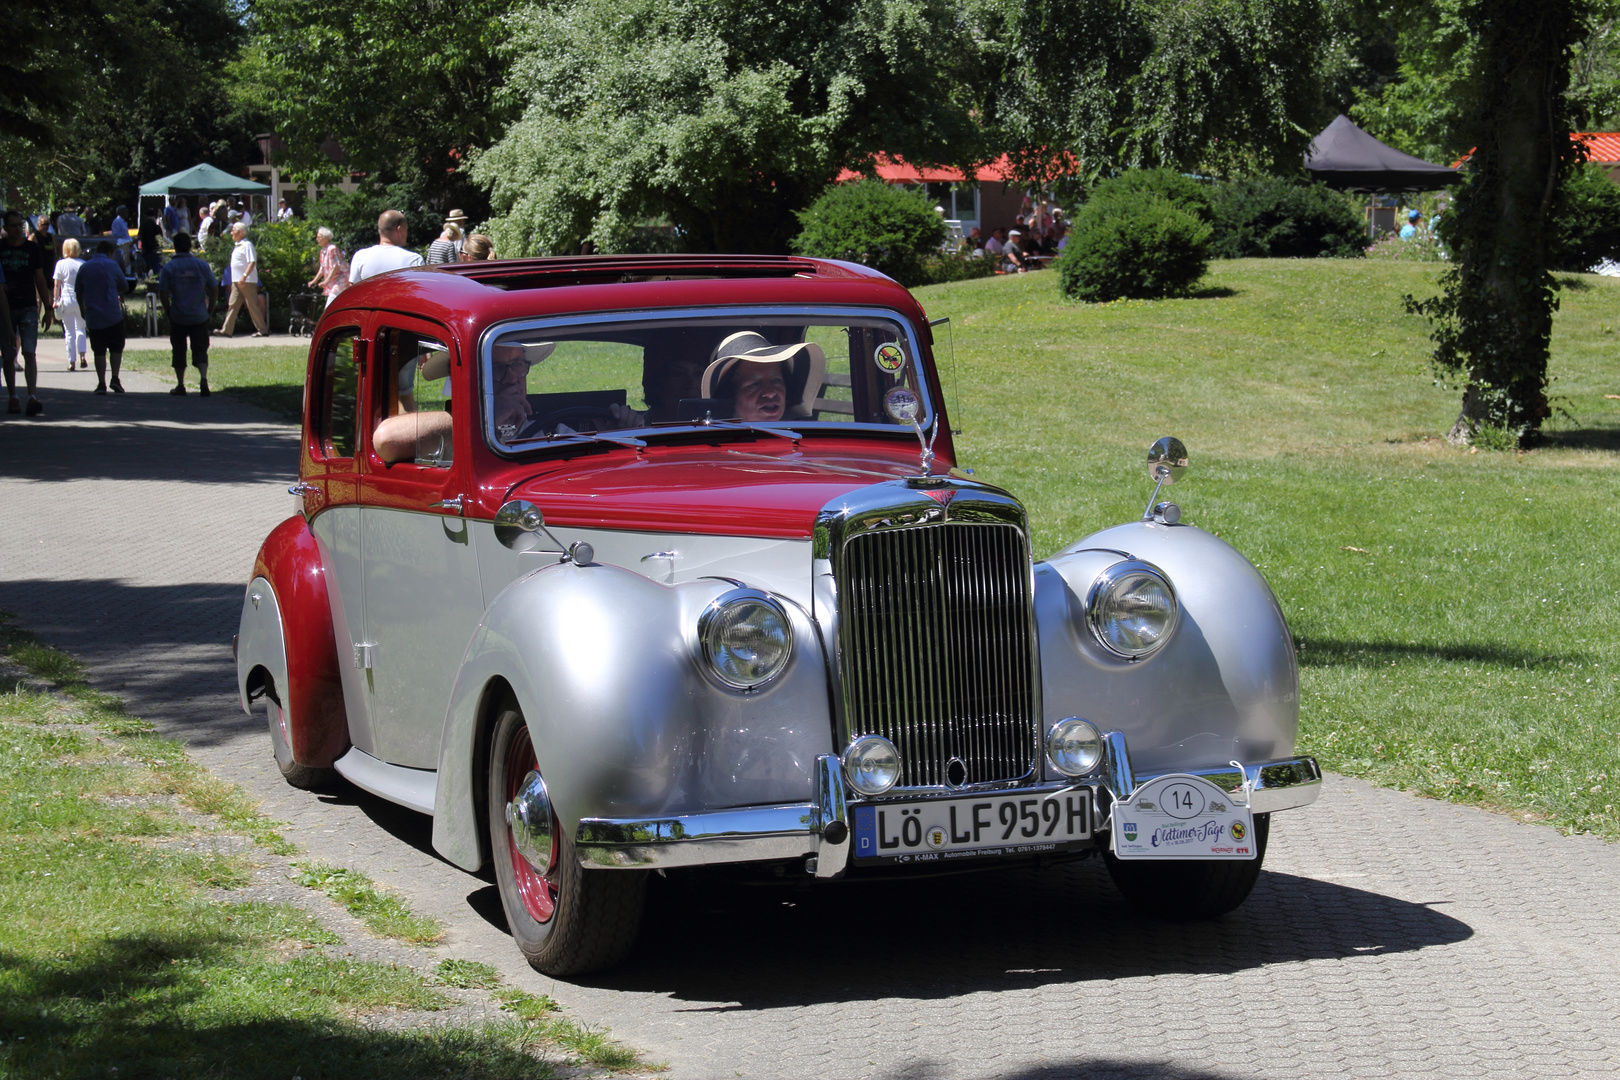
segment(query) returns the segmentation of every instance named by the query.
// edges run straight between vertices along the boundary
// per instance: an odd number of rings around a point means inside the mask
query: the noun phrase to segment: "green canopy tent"
[[[271,190],[269,185],[229,174],[209,164],[202,163],[185,170],[141,185],[138,193],[142,196],[160,196],[198,194],[266,194]]]
[[[163,199],[170,196],[226,194],[268,195],[271,190],[270,185],[230,174],[207,163],[201,163],[185,170],[141,185],[138,192],[141,200],[149,197]]]

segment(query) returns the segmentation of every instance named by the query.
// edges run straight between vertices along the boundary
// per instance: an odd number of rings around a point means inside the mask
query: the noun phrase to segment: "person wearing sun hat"
[[[777,346],[755,331],[742,331],[726,337],[716,350],[715,357],[703,374],[700,393],[704,399],[721,399],[733,401],[732,417],[745,421],[756,422],[808,418],[825,369],[825,355],[820,345],[808,341]]]

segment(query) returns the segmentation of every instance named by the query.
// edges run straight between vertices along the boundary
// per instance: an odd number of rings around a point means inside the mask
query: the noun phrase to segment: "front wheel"
[[[335,784],[338,775],[334,769],[310,767],[300,764],[294,759],[290,741],[290,734],[285,711],[275,698],[265,695],[268,722],[276,763],[285,780],[292,786],[304,790],[325,790]]]
[[[635,940],[642,912],[646,874],[628,870],[586,870],[580,866],[572,840],[560,828],[541,775],[527,726],[515,701],[502,705],[491,742],[487,784],[488,820],[498,888],[512,936],[533,968],[552,976],[574,975],[608,966],[622,958]]]
[[[1265,854],[1269,830],[1269,814],[1257,814],[1253,817],[1258,851],[1254,860],[1120,860],[1110,852],[1105,853],[1105,862],[1117,888],[1136,909],[1156,918],[1179,921],[1207,920],[1219,917],[1235,909],[1247,898],[1257,881]]]

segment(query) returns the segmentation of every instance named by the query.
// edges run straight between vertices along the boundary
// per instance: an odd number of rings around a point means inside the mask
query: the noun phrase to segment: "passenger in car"
[[[825,355],[820,345],[810,341],[775,346],[758,333],[746,330],[727,337],[716,350],[716,358],[705,371],[701,385],[702,397],[734,401],[733,418],[753,423],[811,417],[811,399],[820,385],[825,369]]]
[[[383,461],[390,464],[408,461],[448,463],[452,455],[453,420],[447,395],[443,412],[417,411],[414,393],[414,380],[419,368],[421,379],[431,382],[446,378],[449,373],[449,352],[440,350],[429,353],[402,366],[399,379],[399,412],[381,421],[373,432],[373,449]]]

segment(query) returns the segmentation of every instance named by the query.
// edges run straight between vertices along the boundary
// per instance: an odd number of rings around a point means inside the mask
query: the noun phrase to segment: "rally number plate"
[[[1112,839],[1115,856],[1120,859],[1223,859],[1253,860],[1257,855],[1250,809],[1218,786],[1200,777],[1183,774],[1162,776],[1139,787],[1128,801],[1114,803],[1112,810]]]
[[[854,808],[854,858],[863,862],[925,862],[977,857],[1025,855],[1059,850],[1092,837],[1094,813],[1093,794],[1088,787],[1041,793],[1017,792],[974,798],[946,799],[859,806]]]

